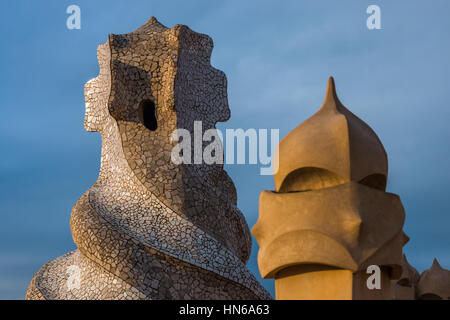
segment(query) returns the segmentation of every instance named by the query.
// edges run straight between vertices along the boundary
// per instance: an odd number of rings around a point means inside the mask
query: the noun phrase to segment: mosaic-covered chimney
[[[97,181],[77,202],[71,213],[71,231],[77,249],[46,264],[36,273],[28,288],[26,299],[263,299],[271,297],[245,267],[251,248],[250,232],[242,214],[236,205],[236,191],[233,183],[221,164],[175,164],[171,159],[171,152],[177,141],[171,138],[175,129],[185,129],[194,134],[194,121],[202,121],[202,131],[214,129],[217,122],[227,120],[230,116],[227,98],[227,83],[225,74],[209,65],[213,42],[209,36],[197,33],[182,24],[168,29],[152,17],[147,23],[133,32],[121,35],[110,35],[106,43],[98,46],[99,75],[85,84],[86,115],[84,123],[86,130],[100,132],[102,139],[101,168]]]
[[[274,175],[275,191],[263,191],[260,196],[258,220],[252,231],[260,247],[258,254],[258,264],[262,278],[275,278],[276,299],[392,299],[390,280],[400,277],[402,269],[402,248],[408,239],[402,230],[405,217],[403,206],[397,195],[385,192],[388,173],[388,159],[382,143],[371,128],[342,105],[336,94],[334,80],[330,77],[323,106],[311,117],[297,127],[279,142],[278,149],[279,157],[278,172]],[[372,265],[380,266],[380,289],[369,289],[367,268]]]

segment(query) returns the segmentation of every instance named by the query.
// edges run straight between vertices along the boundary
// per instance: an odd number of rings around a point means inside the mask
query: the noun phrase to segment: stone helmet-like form
[[[450,300],[450,270],[447,270],[441,267],[436,258],[433,263],[430,269],[424,271],[421,275],[417,285],[416,292],[416,298],[423,300],[439,300],[441,299],[446,300]]]
[[[388,170],[387,156],[383,146],[376,134],[369,126],[343,106],[336,94],[334,80],[330,77],[323,106],[312,116],[284,137],[278,145],[278,172],[274,175],[275,191],[263,191],[260,196],[260,207],[259,218],[252,232],[259,244],[258,263],[261,274],[264,278],[275,278],[277,298],[337,299],[391,298],[387,292],[375,297],[364,290],[367,266],[378,265],[383,273],[382,286],[389,290],[391,279],[400,277],[402,269],[402,247],[408,241],[402,230],[405,217],[403,206],[397,195],[385,192]],[[332,280],[327,288],[321,288],[320,280],[311,278],[306,282],[304,277],[312,277],[314,270],[325,270],[347,270],[342,277],[333,275],[338,282],[346,284],[340,292],[334,294]]]
[[[102,137],[101,169],[97,181],[77,202],[71,213],[71,232],[78,249],[48,263],[39,270],[31,281],[27,294],[28,299],[262,299],[271,297],[245,267],[251,248],[250,232],[242,214],[236,205],[236,192],[233,182],[223,168],[223,163],[207,164],[174,163],[171,152],[178,142],[174,130],[184,129],[193,134],[196,121],[201,121],[202,131],[213,129],[218,121],[226,121],[230,115],[227,99],[226,77],[223,72],[212,67],[210,61],[213,43],[209,36],[197,33],[182,24],[168,29],[152,17],[145,25],[128,34],[110,35],[107,42],[98,48],[100,74],[85,85],[86,112],[84,124],[87,131],[99,131]]]
[[[416,269],[411,265],[409,263],[405,255],[403,255],[402,260],[402,273],[399,279],[392,281],[392,289],[393,299],[398,300],[415,300],[415,293],[417,285],[420,275]]]

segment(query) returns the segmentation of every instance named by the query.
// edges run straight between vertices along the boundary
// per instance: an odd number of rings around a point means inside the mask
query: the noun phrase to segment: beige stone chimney
[[[279,159],[279,171],[274,175],[275,191],[263,191],[260,196],[258,221],[251,231],[259,243],[258,264],[262,278],[275,278],[276,299],[392,299],[390,279],[399,279],[402,269],[402,248],[408,239],[402,231],[405,215],[401,201],[397,195],[385,192],[388,173],[388,159],[382,143],[371,128],[342,105],[337,96],[333,78],[329,78],[326,95],[323,106],[310,118],[291,131],[278,145]],[[379,266],[380,289],[369,289],[367,282],[372,273],[367,273],[367,268],[373,265]]]

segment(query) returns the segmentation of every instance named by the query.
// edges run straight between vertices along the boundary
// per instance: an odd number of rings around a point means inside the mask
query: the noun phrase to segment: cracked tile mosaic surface
[[[175,165],[171,160],[171,151],[177,142],[171,139],[172,132],[180,127],[194,133],[194,121],[202,121],[202,130],[215,129],[215,124],[230,117],[225,74],[209,65],[213,44],[209,36],[197,33],[182,24],[168,29],[152,17],[147,23],[135,31],[124,35],[110,35],[107,42],[98,48],[99,76],[85,84],[86,113],[84,124],[87,131],[99,131],[102,136],[101,168],[97,181],[78,201],[71,212],[71,232],[78,249],[47,263],[33,277],[26,295],[26,299],[271,299],[269,295],[245,266],[250,253],[251,241],[249,230],[243,215],[236,206],[237,200],[234,184],[220,164]],[[155,106],[156,129],[146,127],[143,109],[147,100]],[[79,286],[71,287],[74,267],[80,272],[77,279]]]

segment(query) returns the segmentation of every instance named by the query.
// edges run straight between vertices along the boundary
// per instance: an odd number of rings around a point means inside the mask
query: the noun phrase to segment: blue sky
[[[70,233],[69,219],[72,206],[97,177],[100,157],[100,135],[83,130],[84,103],[83,84],[97,75],[96,46],[106,41],[108,33],[127,33],[145,23],[150,16],[156,16],[164,25],[186,24],[196,31],[210,35],[215,43],[211,64],[227,73],[231,119],[218,128],[279,128],[281,137],[314,113],[322,104],[327,78],[334,75],[341,101],[376,131],[388,152],[390,169],[388,191],[399,194],[406,210],[405,232],[412,238],[404,249],[411,264],[421,271],[430,267],[435,256],[444,268],[450,269],[450,204],[448,200],[450,180],[449,161],[450,77],[449,2],[445,0],[351,1],[167,1],[33,1],[18,0],[0,2],[0,26],[2,41],[0,56],[0,149],[0,299],[22,299],[32,276],[44,263],[75,248]],[[251,227],[257,221],[258,197],[262,189],[273,189],[273,177],[259,175],[258,165],[227,165],[227,170],[236,184],[239,205]],[[381,8],[382,29],[369,31],[366,27],[366,7],[377,3]],[[68,30],[66,9],[71,3],[81,6],[81,30]],[[257,247],[255,243],[249,267],[259,278],[256,262]],[[273,293],[273,282],[267,279],[263,284]]]

